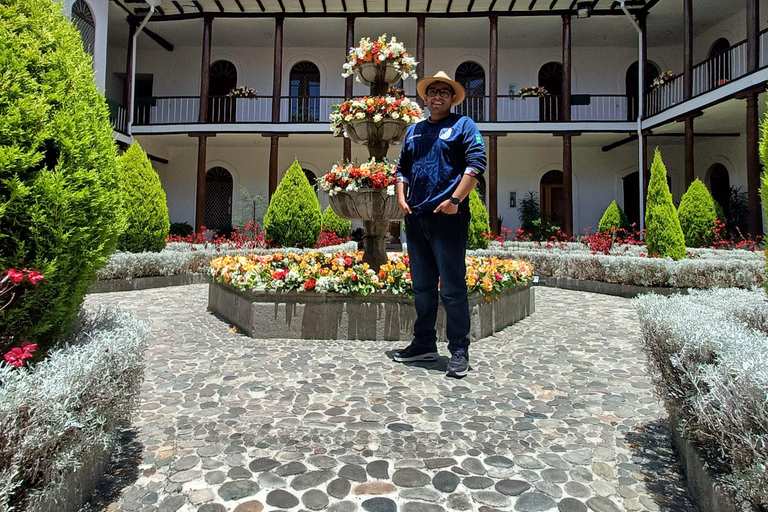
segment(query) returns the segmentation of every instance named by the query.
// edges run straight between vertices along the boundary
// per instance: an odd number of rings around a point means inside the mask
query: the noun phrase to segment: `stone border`
[[[288,293],[240,291],[231,286],[215,282],[209,285],[208,309],[250,336],[259,338],[316,339],[411,340],[415,318],[413,300],[405,296],[378,293],[367,296],[292,291]],[[535,309],[535,288],[528,284],[503,290],[498,299],[489,303],[479,294],[470,295],[471,339],[484,338],[530,315]],[[445,332],[445,311],[440,305],[436,328],[439,334]]]
[[[583,280],[567,277],[538,276],[538,284],[544,286],[578,291],[582,291],[617,296],[628,298],[633,298],[640,294],[651,293],[655,293],[660,295],[687,294],[688,288],[666,287],[654,287],[612,283],[601,281],[587,280]]]
[[[209,283],[211,279],[207,274],[199,273],[191,273],[189,274],[180,274],[168,276],[159,276],[141,277],[130,279],[113,279],[97,281],[88,287],[88,293],[105,293],[138,290],[195,284]]]
[[[758,512],[755,508],[746,503],[742,506],[737,506],[732,497],[716,482],[715,473],[700,452],[696,444],[681,435],[679,418],[674,414],[670,412],[669,419],[671,436],[679,454],[686,475],[687,485],[694,499],[702,511],[711,512]]]

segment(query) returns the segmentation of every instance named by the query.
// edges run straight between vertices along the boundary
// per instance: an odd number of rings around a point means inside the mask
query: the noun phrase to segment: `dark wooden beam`
[[[306,7],[304,3],[304,0],[299,0],[300,5],[302,12],[306,12]]]
[[[422,15],[417,17],[417,27],[416,50],[416,56],[417,64],[416,73],[419,78],[423,78],[425,71],[425,64],[424,60],[425,56],[425,16]],[[417,100],[420,106],[423,108],[424,102],[422,98],[418,98]]]
[[[448,0],[446,11],[447,12],[451,12],[452,0]]]
[[[561,121],[571,121],[571,90],[572,86],[571,73],[572,66],[571,61],[572,48],[571,27],[571,16],[562,16],[562,64],[563,68],[562,81]]]
[[[321,0],[321,2],[324,14],[325,13],[327,13],[327,9],[326,0]]]
[[[498,94],[498,16],[492,13],[489,18],[489,108],[489,121],[493,122],[497,121]]]
[[[195,227],[194,228],[195,232],[202,232],[201,228],[204,224],[205,200],[205,181],[207,170],[207,138],[201,135],[198,139],[198,154],[197,169],[196,192]]]
[[[685,122],[685,136],[684,151],[685,155],[684,172],[685,188],[687,191],[688,188],[694,180],[695,176],[694,165],[694,118],[688,118]]]
[[[201,81],[198,123],[208,123],[208,118],[209,85],[210,75],[211,55],[212,33],[212,25],[213,17],[207,16],[204,20],[204,28],[202,46],[201,72],[200,73]],[[203,173],[203,180],[205,176]]]
[[[550,3],[549,10],[555,9],[554,8],[558,0],[552,0],[551,5]]]
[[[197,8],[200,13],[203,13],[203,8],[199,2],[200,1],[194,0],[192,1],[193,5]]]
[[[346,12],[348,11],[346,3],[346,0],[341,0],[342,4],[343,11]]]
[[[133,89],[134,85],[133,83],[134,75],[133,71],[134,61],[133,57],[135,49],[134,46],[134,37],[137,26],[133,23],[129,23],[129,33],[126,66],[126,74],[124,86],[124,95],[123,104],[126,108],[127,112],[126,124],[131,125],[133,118]]]
[[[385,13],[388,13],[389,11],[389,4],[388,0],[385,0],[384,3],[384,7]]]
[[[170,160],[156,156],[150,153],[147,153],[148,158],[152,161],[154,161],[163,164],[168,164]]]
[[[515,5],[516,1],[517,0],[511,0],[509,5],[508,10],[510,12],[512,11]]]
[[[760,34],[759,11],[759,0],[747,0],[746,5],[747,10],[746,19],[747,25],[746,29],[747,37],[747,73],[755,72],[759,66],[759,42]]]
[[[260,9],[263,13],[266,12],[265,6],[263,4],[261,0],[256,0],[257,4],[259,5]]]
[[[280,107],[282,87],[282,67],[283,45],[283,31],[284,19],[278,16],[275,20],[275,37],[273,63],[273,84],[272,107],[272,122],[276,123],[280,121]]]
[[[687,100],[692,97],[693,83],[693,15],[692,6],[693,0],[683,0],[684,6],[684,24],[683,28],[684,36],[684,65],[683,88],[683,99]]]
[[[492,0],[491,2],[488,10],[492,12],[497,2],[497,0]]]
[[[410,0],[406,0],[406,12],[410,12]]]
[[[535,5],[537,1],[538,0],[531,0],[531,2],[528,8],[529,11],[534,9]]]
[[[758,107],[758,94],[752,94],[747,98],[746,113],[747,188],[748,196],[749,224],[749,232],[752,236],[763,235],[762,224],[761,206],[760,193],[760,182],[761,168],[759,156],[759,133],[760,129]]]
[[[568,9],[571,10],[573,10],[574,9],[576,4],[578,0],[572,0],[572,1]]]
[[[162,16],[166,15],[165,14],[165,11],[159,6],[156,7],[156,12],[157,12]]]
[[[490,134],[488,146],[488,174],[487,187],[488,197],[487,201],[488,207],[491,232],[493,236],[498,236],[500,229],[498,218],[498,169],[497,136]]]
[[[172,2],[180,14],[184,14],[184,11],[181,5],[176,0],[172,0],[174,1]]]
[[[368,7],[367,0],[363,0],[363,3],[364,13],[368,13]]]
[[[472,10],[472,8],[475,2],[475,0],[470,0],[470,1],[467,8],[467,12],[471,12]]]
[[[430,12],[432,3],[432,0],[428,0],[427,7],[427,12]]]
[[[174,45],[169,42],[161,36],[150,30],[145,27],[143,30],[146,34],[149,37],[157,43],[162,47],[168,51],[174,51]]]
[[[355,46],[355,17],[348,17],[346,21],[346,46],[344,58],[347,59],[349,49]],[[351,99],[353,94],[354,76],[345,77],[345,99]],[[346,162],[351,160],[351,140],[347,137],[343,137],[343,158]]]
[[[242,4],[240,0],[235,0],[236,3],[241,12],[245,12],[244,6]]]
[[[563,157],[562,165],[563,183],[563,206],[565,210],[564,228],[563,230],[567,236],[573,236],[573,180],[572,141],[572,135],[563,135],[562,151]]]

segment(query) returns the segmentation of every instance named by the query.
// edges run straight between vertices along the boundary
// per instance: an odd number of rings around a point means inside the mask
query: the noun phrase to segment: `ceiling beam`
[[[262,2],[261,0],[256,0],[262,12],[264,12],[266,11],[265,7]]]
[[[535,5],[537,1],[538,0],[531,0],[531,2],[528,8],[529,11],[534,9]]]
[[[452,0],[448,0],[446,11],[447,13],[451,12]]]
[[[602,152],[608,152],[619,147],[637,140],[638,138],[637,134],[632,134],[627,137],[618,141],[602,147]],[[742,135],[738,133],[694,133],[694,137],[701,138],[738,138]],[[650,133],[644,135],[646,138],[651,137],[685,137],[685,133]]]
[[[225,12],[225,10],[222,4],[221,4],[220,0],[214,0],[214,1],[218,8],[220,12]]]
[[[142,31],[149,37],[153,40],[158,44],[169,52],[174,50],[174,45],[169,42],[161,36],[150,30],[146,28]]]
[[[491,11],[493,11],[493,7],[494,8],[497,1],[498,0],[492,0],[488,10]]]
[[[509,5],[508,10],[509,11],[511,12],[515,6],[516,0],[511,0]]]
[[[235,0],[236,3],[241,12],[245,12],[245,10],[240,0]]]
[[[470,0],[470,1],[467,8],[467,12],[471,12],[474,4],[475,0]]]
[[[203,13],[203,8],[199,2],[200,1],[194,0],[193,1],[193,3],[200,13]]]
[[[180,14],[184,14],[184,11],[181,5],[176,0],[172,0],[174,1],[172,2]]]
[[[299,0],[300,5],[302,12],[306,12],[306,7],[304,3],[304,0]]]
[[[549,10],[553,10],[558,0],[552,0],[552,1],[549,7]]]

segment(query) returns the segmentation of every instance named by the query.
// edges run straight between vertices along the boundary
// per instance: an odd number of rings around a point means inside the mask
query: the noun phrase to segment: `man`
[[[448,339],[448,348],[452,355],[446,373],[451,377],[464,377],[469,370],[470,320],[466,280],[465,256],[470,218],[468,195],[485,169],[486,159],[483,139],[472,119],[452,113],[450,109],[465,100],[465,89],[441,71],[432,77],[424,78],[417,83],[417,92],[426,103],[430,116],[426,121],[410,126],[405,135],[397,173],[398,204],[405,216],[406,238],[417,313],[413,340],[407,348],[395,352],[394,360],[399,362],[432,361],[437,359],[435,323],[438,309],[438,287],[447,318],[446,335]]]

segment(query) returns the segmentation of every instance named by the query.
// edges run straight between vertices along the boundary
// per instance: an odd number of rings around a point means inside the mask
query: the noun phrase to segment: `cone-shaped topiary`
[[[686,251],[683,233],[679,221],[666,180],[666,169],[663,163],[659,150],[656,149],[653,163],[651,169],[651,176],[648,188],[645,222],[646,229],[645,240],[650,254],[679,260],[686,256]]]
[[[713,198],[706,187],[700,180],[696,179],[682,197],[678,210],[678,216],[684,236],[686,247],[705,247],[711,245],[714,238],[714,229],[717,216]]]
[[[320,205],[314,189],[310,184],[297,160],[295,160],[288,170],[275,191],[271,200],[264,218],[264,227],[266,238],[271,239],[273,244],[284,247],[311,247],[316,243],[320,233],[322,213]]]
[[[484,249],[488,247],[490,239],[482,235],[490,233],[489,217],[485,208],[476,190],[472,189],[469,196],[469,204],[471,216],[467,247],[469,250],[478,249]]]
[[[604,213],[599,222],[598,227],[598,232],[605,232],[609,231],[613,228],[618,228],[628,230],[629,228],[629,222],[627,217],[623,211],[614,200],[607,208]]]
[[[117,248],[122,251],[135,252],[158,252],[165,247],[170,225],[166,196],[157,173],[152,166],[147,156],[138,143],[134,142],[128,150],[118,158],[118,168],[127,224],[119,238]]]
[[[88,286],[96,280],[96,271],[114,251],[117,237],[124,225],[116,166],[116,152],[106,103],[94,84],[92,58],[84,52],[80,35],[62,13],[60,3],[47,0],[3,0],[0,6],[0,269],[27,267],[41,272],[46,277],[33,290],[19,292],[9,307],[0,312],[0,350],[3,340],[36,341],[44,345],[70,329],[77,317]]]
[[[768,221],[768,116],[766,116],[761,125],[761,137],[759,147],[763,170],[761,177],[761,185],[760,190],[763,212],[763,220],[764,222]]]
[[[339,238],[346,238],[350,236],[351,230],[351,222],[338,216],[334,211],[331,206],[328,206],[322,216],[322,220],[321,227],[336,234]]]

